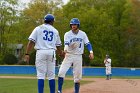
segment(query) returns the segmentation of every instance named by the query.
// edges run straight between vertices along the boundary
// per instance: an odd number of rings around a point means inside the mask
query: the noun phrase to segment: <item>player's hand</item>
[[[95,54],[91,53],[90,52],[89,57],[91,60],[94,59],[94,55]]]
[[[60,57],[64,58],[65,56],[65,52],[63,51],[62,50],[59,54]]]
[[[30,56],[29,55],[25,55],[24,59],[25,63],[26,61],[28,65],[29,63]]]

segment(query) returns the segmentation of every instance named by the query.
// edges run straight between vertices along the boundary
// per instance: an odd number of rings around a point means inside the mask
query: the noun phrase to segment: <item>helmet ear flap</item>
[[[80,27],[79,23],[78,26],[77,24],[78,28]]]

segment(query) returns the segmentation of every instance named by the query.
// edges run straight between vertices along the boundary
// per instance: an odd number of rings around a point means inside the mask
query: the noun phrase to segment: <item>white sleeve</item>
[[[64,45],[69,45],[70,42],[68,37],[67,33],[65,33],[64,38]]]
[[[85,32],[84,35],[84,44],[90,43],[89,42],[89,40]]]
[[[59,34],[59,32],[57,35],[56,46],[61,46],[62,44],[61,45],[61,40]]]
[[[34,42],[38,41],[37,40],[37,26],[32,32],[29,37],[28,40],[30,40]]]
[[[107,62],[111,63],[111,59],[109,59],[111,58],[107,59]]]
[[[64,48],[64,52],[67,52],[68,50],[68,45],[65,45]]]

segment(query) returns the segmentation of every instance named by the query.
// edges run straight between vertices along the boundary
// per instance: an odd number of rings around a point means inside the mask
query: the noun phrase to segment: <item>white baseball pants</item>
[[[65,57],[60,67],[58,75],[60,77],[65,77],[65,75],[68,70],[71,66],[73,63],[73,70],[74,82],[79,82],[81,80],[82,76],[82,55],[78,55],[70,54],[67,53],[65,56]]]
[[[45,79],[45,78],[47,74],[47,78],[50,80],[55,78],[55,61],[56,59],[55,54],[55,50],[50,50],[52,49],[48,50],[37,50],[36,55],[36,62],[35,62],[37,73],[37,78],[40,79]]]

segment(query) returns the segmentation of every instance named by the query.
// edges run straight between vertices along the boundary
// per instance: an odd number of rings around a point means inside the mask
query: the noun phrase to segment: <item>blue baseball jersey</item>
[[[52,49],[56,50],[56,46],[61,46],[61,42],[60,38],[59,33],[52,25],[47,24],[43,24],[35,28],[31,34],[28,39],[34,42],[35,42],[35,47],[33,47],[37,50],[38,49],[43,50]]]
[[[85,32],[84,32],[80,30],[79,30],[77,34],[73,33],[71,29],[70,31],[66,32],[64,36],[64,41],[65,45],[69,45],[68,46],[67,52],[71,54],[83,54],[84,50],[84,44],[88,44],[89,42],[89,40]]]

